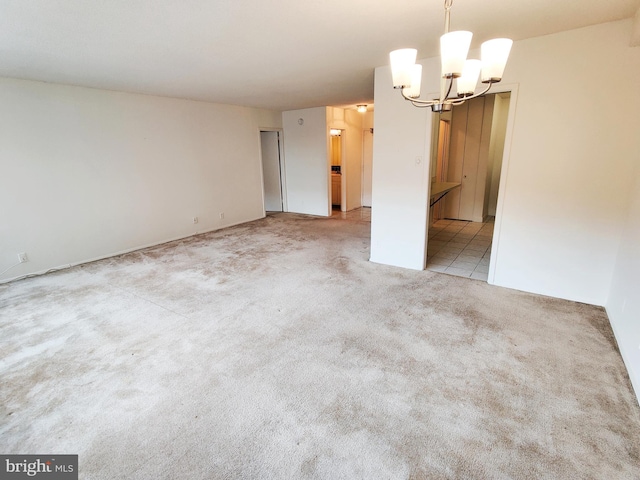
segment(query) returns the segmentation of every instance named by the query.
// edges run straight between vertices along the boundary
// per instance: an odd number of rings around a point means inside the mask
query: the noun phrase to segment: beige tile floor
[[[354,220],[371,221],[371,207],[363,207],[352,210],[347,212],[343,212],[338,208],[333,207],[332,212],[332,218],[338,218]]]
[[[482,223],[454,220],[438,220],[429,228],[429,238],[427,248],[427,270],[435,271],[449,274],[487,281],[494,224],[494,218],[490,217],[487,222]]]

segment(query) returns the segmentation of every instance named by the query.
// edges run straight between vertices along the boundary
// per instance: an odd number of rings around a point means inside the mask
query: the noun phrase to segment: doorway
[[[286,211],[285,180],[284,173],[282,139],[281,131],[266,131],[261,130],[260,134],[263,186],[264,208],[265,212],[281,212]]]
[[[332,209],[338,209],[342,211],[346,211],[345,198],[343,191],[346,186],[346,182],[344,181],[343,154],[342,130],[332,128],[330,131],[330,148],[331,184],[331,205]]]
[[[432,153],[432,181],[459,185],[434,205],[430,214],[427,250],[427,269],[487,281],[490,268],[494,222],[497,211],[497,202],[511,98],[509,91],[476,98],[454,108],[450,119],[441,118],[434,122],[433,140],[437,139],[437,144]]]

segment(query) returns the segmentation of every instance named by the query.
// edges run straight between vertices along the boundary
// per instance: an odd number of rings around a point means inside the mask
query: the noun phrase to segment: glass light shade
[[[341,134],[341,130],[337,129],[330,129],[330,136],[340,136]]]
[[[465,62],[462,72],[462,75],[456,80],[458,96],[463,96],[473,94],[475,90],[482,65],[481,60],[471,59]]]
[[[491,82],[499,82],[502,78],[503,74],[509,55],[513,41],[505,38],[499,38],[486,41],[481,46],[482,71],[481,80],[486,83]]]
[[[415,63],[417,54],[417,49],[401,49],[390,52],[390,61],[394,88],[401,88],[411,86],[412,67]]]
[[[405,94],[409,97],[414,98],[418,98],[420,95],[421,86],[422,66],[421,64],[414,64],[412,68],[411,86],[404,89]]]
[[[367,111],[367,105],[357,105],[357,111],[360,113],[366,113]]]
[[[462,71],[469,49],[472,37],[472,33],[467,31],[455,31],[444,34],[440,38],[441,68],[442,76],[447,78],[454,77],[459,77]]]

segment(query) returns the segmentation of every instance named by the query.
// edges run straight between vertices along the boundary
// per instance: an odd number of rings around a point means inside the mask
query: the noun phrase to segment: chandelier
[[[473,34],[468,31],[450,31],[450,11],[453,0],[444,0],[445,18],[445,33],[440,38],[441,68],[440,97],[432,100],[420,100],[422,65],[416,63],[417,50],[410,48],[397,50],[390,52],[390,59],[394,88],[400,90],[403,97],[417,107],[431,107],[432,111],[440,113],[450,111],[453,106],[462,104],[467,100],[483,95],[488,92],[492,84],[501,81],[513,41],[509,39],[499,38],[486,41],[481,45],[481,60],[472,59],[466,60]],[[482,83],[488,85],[481,91],[474,94],[479,76]],[[455,78],[457,96],[450,97]]]

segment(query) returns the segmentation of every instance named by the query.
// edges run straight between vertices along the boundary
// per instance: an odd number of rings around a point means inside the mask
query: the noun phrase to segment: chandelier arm
[[[418,104],[413,101],[411,102],[413,105],[414,106],[418,108],[427,108],[432,106],[434,104],[428,105],[430,104]]]
[[[415,99],[408,96],[404,93],[404,88],[400,90],[402,95],[404,99],[410,102],[415,106],[423,106],[425,107],[433,105],[438,103],[438,101],[436,100],[425,100]]]
[[[417,98],[410,97],[404,92],[405,88],[399,85],[410,83],[410,79],[419,70],[410,65],[415,65],[416,49],[408,49],[391,52],[391,65],[394,76],[394,88],[399,88],[404,99],[410,102],[415,107],[432,107],[432,111],[436,113],[450,112],[454,106],[460,105],[467,101],[484,95],[490,90],[493,83],[498,83],[501,79],[501,75],[498,76],[498,69],[501,73],[506,63],[511,46],[513,42],[508,39],[495,39],[490,42],[500,42],[500,49],[505,48],[500,54],[505,56],[496,65],[496,75],[494,80],[481,81],[487,85],[481,92],[468,94],[459,94],[454,98],[450,97],[454,78],[460,77],[460,73],[454,71],[445,73],[440,79],[439,97],[431,100],[420,100],[420,93],[417,94]],[[444,8],[445,18],[444,27],[445,35],[450,34],[450,11],[454,0],[444,0]],[[457,54],[451,56],[456,60],[455,65],[458,59]],[[463,32],[467,38],[470,32]],[[444,56],[441,50],[441,57],[444,62]],[[447,78],[449,82],[448,88],[446,84]],[[449,65],[447,60],[444,65]]]
[[[447,90],[446,95],[443,96],[443,98],[442,102],[446,101],[448,99],[452,89],[453,81],[453,77],[450,77],[449,80],[449,85]]]
[[[473,95],[466,97],[465,97],[458,99],[454,99],[451,103],[454,105],[459,105],[463,103],[468,100],[481,96],[488,92],[491,87],[493,83],[498,83],[496,82],[489,81],[487,87],[482,91]]]

